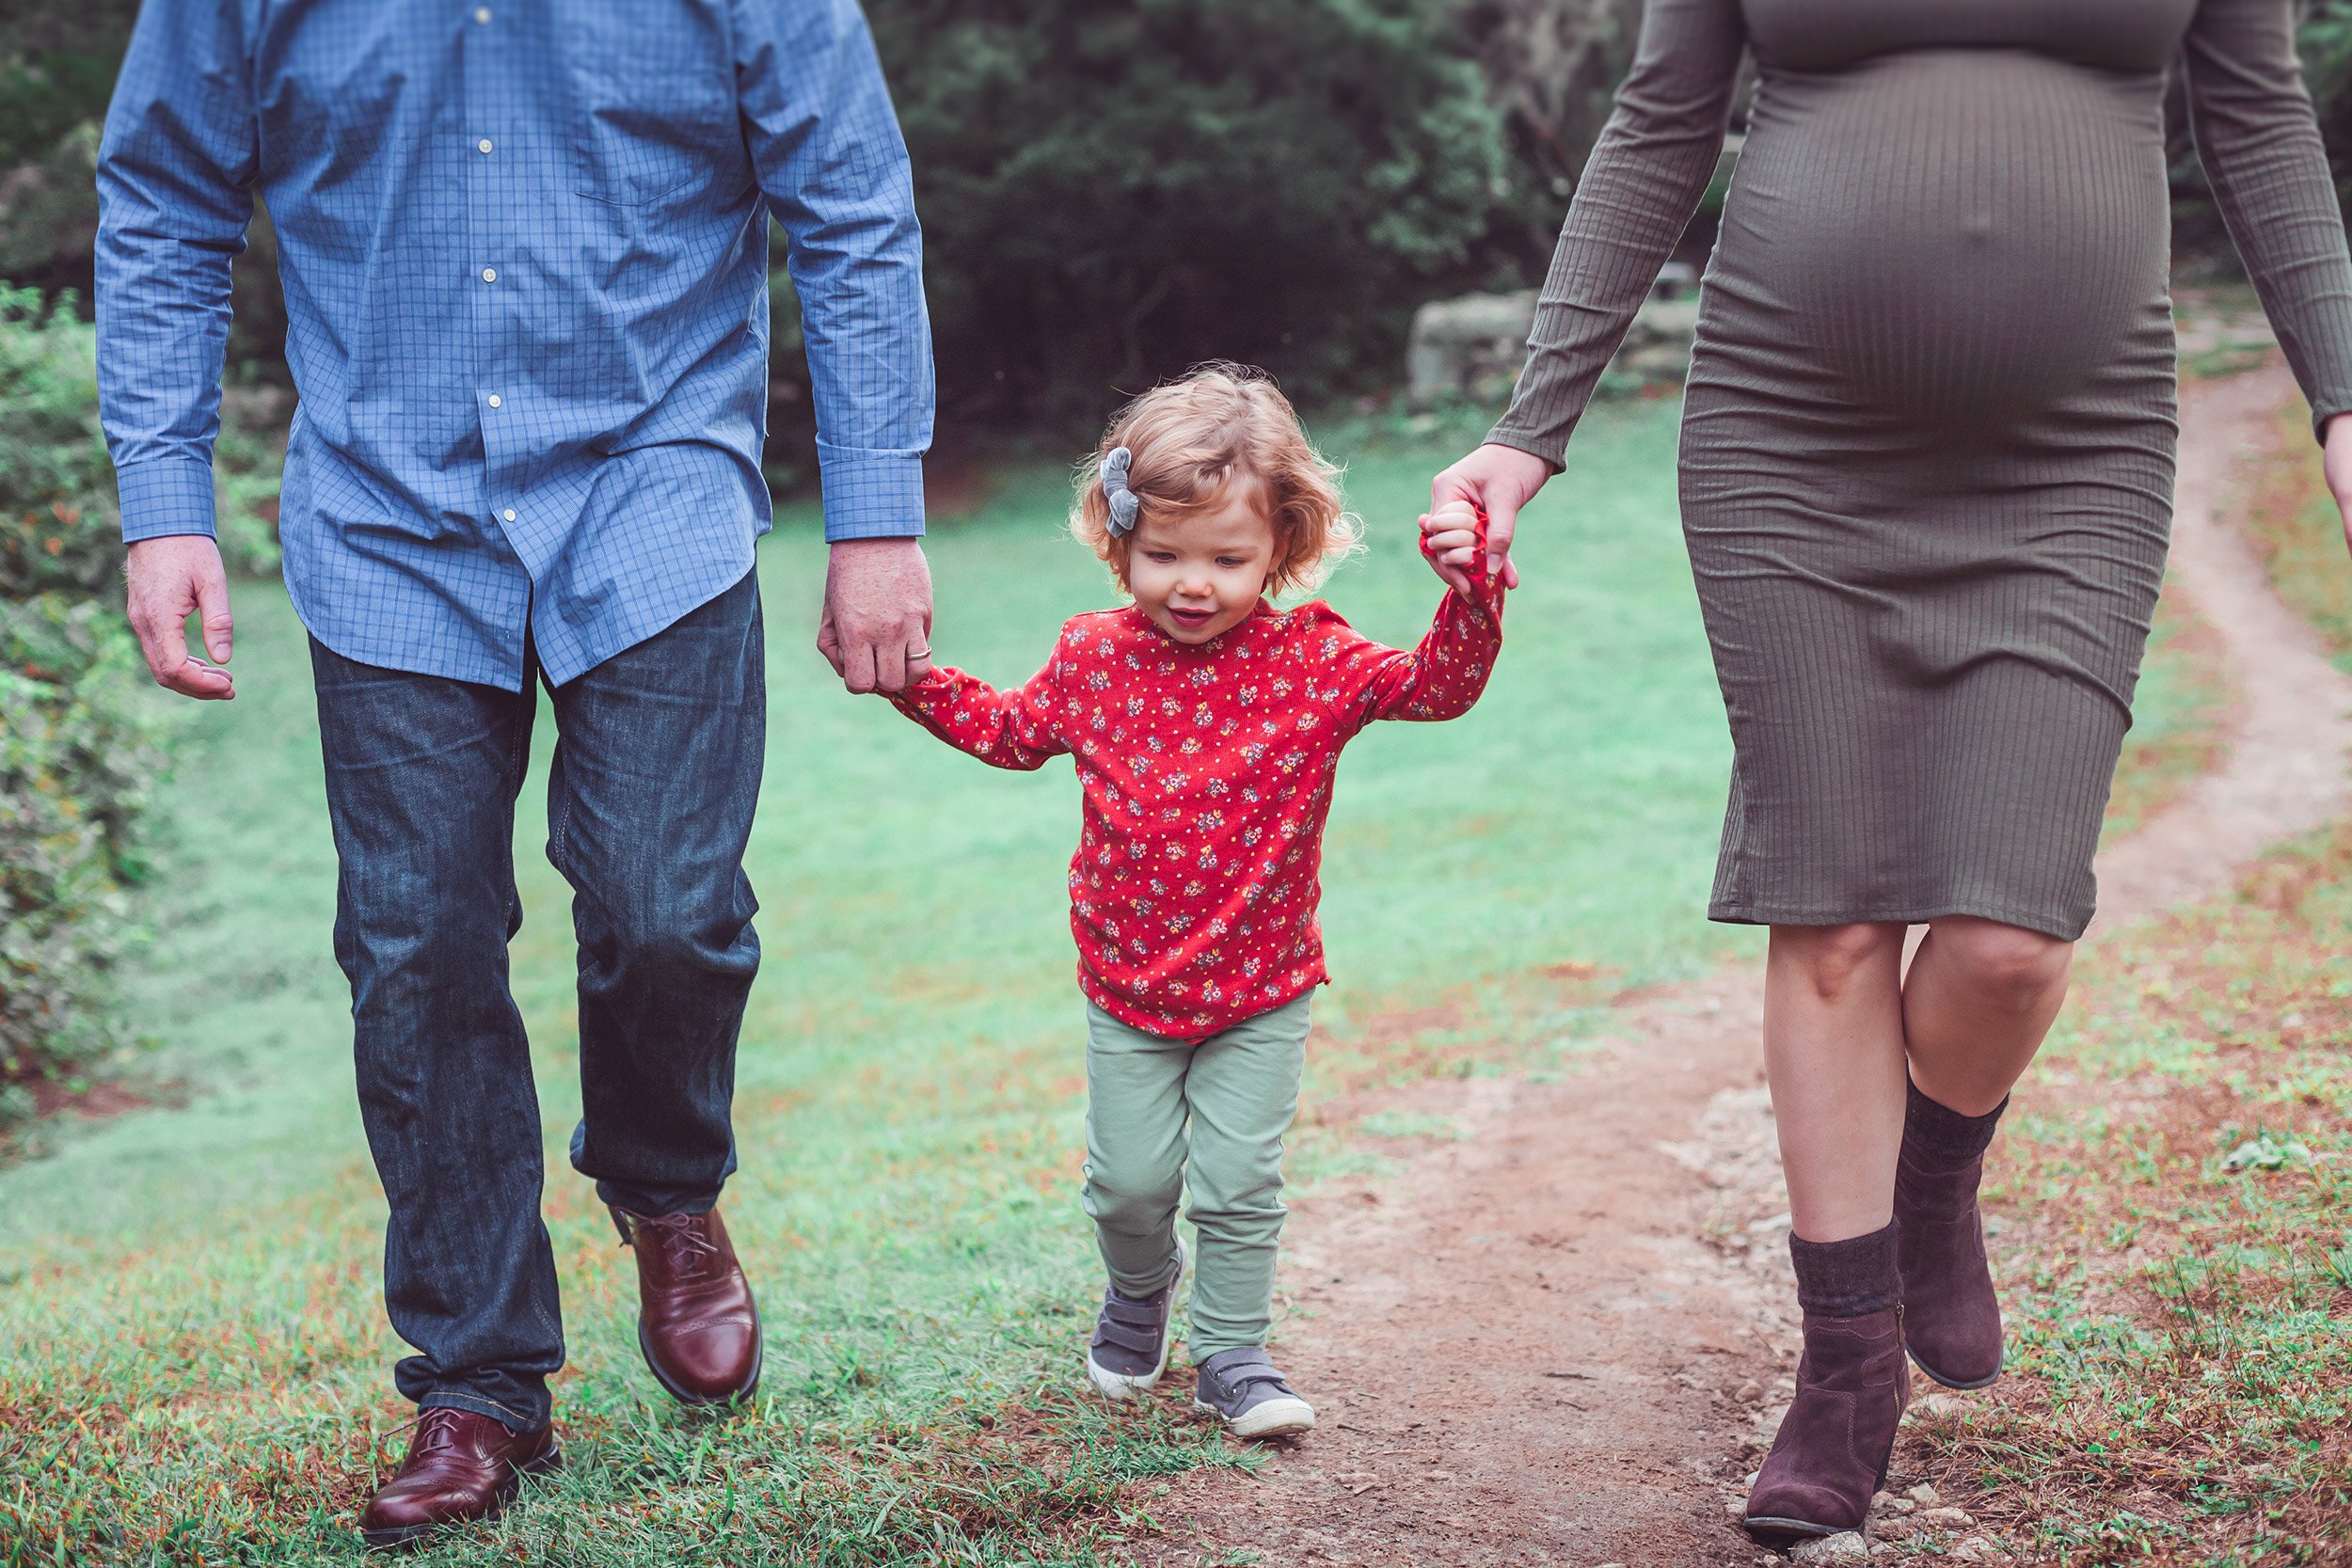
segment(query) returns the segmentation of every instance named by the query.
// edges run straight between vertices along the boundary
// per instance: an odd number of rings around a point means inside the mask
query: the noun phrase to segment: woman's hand
[[[2327,484],[2338,507],[2344,530],[2348,548],[2352,548],[2352,412],[2333,416],[2327,424],[2324,446],[2324,472]]]
[[[1551,477],[1551,467],[1540,457],[1511,447],[1488,442],[1442,472],[1433,483],[1433,515],[1452,502],[1466,502],[1484,510],[1487,518],[1486,546],[1488,574],[1508,589],[1518,586],[1518,575],[1508,557],[1518,512]],[[1439,575],[1467,594],[1471,590],[1466,573],[1440,565]]]
[[[1434,570],[1467,600],[1476,601],[1470,579],[1476,565],[1480,537],[1476,509],[1467,500],[1449,501],[1421,519],[1422,552]]]

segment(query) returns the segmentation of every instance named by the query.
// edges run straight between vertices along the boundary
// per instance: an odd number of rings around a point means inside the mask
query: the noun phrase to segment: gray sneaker
[[[1087,1371],[1091,1384],[1107,1399],[1123,1403],[1154,1389],[1165,1371],[1170,1351],[1172,1308],[1185,1260],[1181,1242],[1177,1248],[1176,1268],[1166,1285],[1146,1298],[1126,1297],[1114,1286],[1107,1286],[1087,1357]]]
[[[1195,1410],[1218,1418],[1235,1435],[1251,1438],[1294,1435],[1311,1431],[1316,1422],[1313,1408],[1288,1385],[1264,1350],[1253,1346],[1219,1352],[1200,1364]]]

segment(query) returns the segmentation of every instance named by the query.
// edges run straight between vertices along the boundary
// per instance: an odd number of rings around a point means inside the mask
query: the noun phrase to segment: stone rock
[[[1451,395],[1484,404],[1499,404],[1506,399],[1526,358],[1526,341],[1534,318],[1536,293],[1531,290],[1501,294],[1475,294],[1424,304],[1413,317],[1407,345],[1407,398],[1412,406],[1422,409]]]
[[[1923,1510],[1915,1515],[1912,1522],[1920,1528],[1957,1530],[1974,1528],[1974,1518],[1956,1507],[1933,1507]]]
[[[1700,282],[1699,270],[1688,262],[1669,261],[1661,268],[1653,285],[1653,297],[1669,300],[1680,299],[1696,293]]]
[[[1882,1490],[1873,1495],[1868,1511],[1873,1514],[1883,1513],[1891,1510],[1898,1499],[1891,1493]]]
[[[1953,1560],[1969,1562],[1990,1563],[2001,1560],[2005,1555],[1995,1544],[1980,1536],[1969,1536],[1959,1541],[1947,1549],[1945,1555]]]
[[[1934,1508],[1940,1503],[1940,1495],[1931,1484],[1922,1482],[1912,1487],[1907,1496],[1917,1505],[1924,1508]]]
[[[1697,300],[1651,298],[1642,306],[1612,366],[1613,372],[1637,378],[1645,385],[1679,385],[1687,374],[1698,317]]]
[[[1472,295],[1425,303],[1415,314],[1407,340],[1407,404],[1422,410],[1454,396],[1483,404],[1500,404],[1507,399],[1526,360],[1526,342],[1534,323],[1537,296],[1534,290]],[[1698,316],[1694,274],[1673,265],[1661,274],[1655,293],[1640,309],[1611,367],[1620,385],[1629,378],[1642,385],[1678,385],[1686,376]]]
[[[1826,1537],[1802,1542],[1788,1551],[1789,1561],[1811,1568],[1815,1565],[1846,1564],[1867,1562],[1869,1556],[1868,1545],[1859,1532],[1847,1531]]]

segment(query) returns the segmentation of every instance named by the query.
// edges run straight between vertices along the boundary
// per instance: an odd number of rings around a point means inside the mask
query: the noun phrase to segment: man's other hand
[[[851,692],[898,692],[930,669],[931,583],[926,559],[916,537],[838,541],[832,546],[818,646]]]
[[[224,567],[215,540],[203,535],[172,535],[145,540],[130,545],[125,568],[128,618],[156,681],[168,689],[195,699],[224,700],[234,697],[230,673],[215,666],[227,663],[232,653],[232,621]],[[191,613],[200,615],[202,642],[211,664],[189,655],[184,624]]]

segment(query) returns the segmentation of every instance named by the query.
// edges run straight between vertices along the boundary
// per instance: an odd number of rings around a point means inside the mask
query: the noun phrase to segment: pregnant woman
[[[2169,68],[2185,67],[2203,166],[2324,436],[2337,496],[2352,490],[2351,261],[2295,52],[2287,0],[1652,0],[1636,60],[1567,214],[1516,400],[1486,445],[1438,479],[1435,498],[1483,502],[1500,554],[1518,508],[1554,471],[1594,386],[1715,170],[1742,49],[1760,68],[1747,136],[1707,278],[1684,413],[1679,481],[1684,527],[1737,753],[1710,916],[1771,926],[1764,1045],[1788,1186],[1804,1344],[1796,1397],[1748,1500],[1748,1530],[1772,1544],[1858,1528],[1883,1473],[1911,1383],[1905,1354],[1937,1383],[1976,1388],[2001,1370],[2001,1325],[1976,1210],[1982,1150],[2062,1000],[2073,946],[2093,913],[2092,857],[2166,557],[2176,433],[2163,101]],[[1912,924],[1930,928],[1905,977],[1902,943]]]

